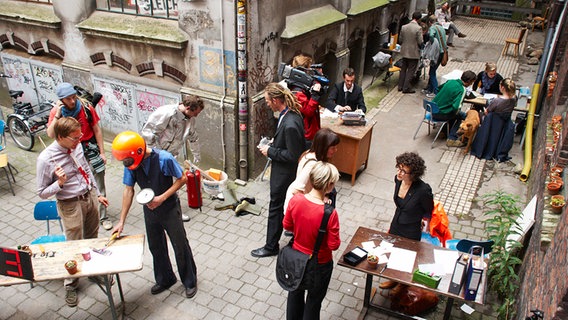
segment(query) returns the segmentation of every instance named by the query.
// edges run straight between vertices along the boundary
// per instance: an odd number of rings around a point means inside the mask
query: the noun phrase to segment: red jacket
[[[298,193],[290,201],[283,222],[284,229],[294,232],[294,239],[293,248],[306,254],[311,254],[313,251],[324,212],[324,205],[316,204],[306,199],[304,194]],[[341,243],[339,232],[339,223],[337,211],[334,209],[330,216],[327,228],[327,232],[324,236],[318,255],[318,263],[323,264],[332,261],[332,251],[338,249]]]
[[[321,127],[320,125],[319,102],[310,97],[309,99],[303,91],[294,91],[295,95],[298,101],[301,105],[300,111],[303,117],[305,136],[304,134],[306,140],[312,140],[317,132]]]

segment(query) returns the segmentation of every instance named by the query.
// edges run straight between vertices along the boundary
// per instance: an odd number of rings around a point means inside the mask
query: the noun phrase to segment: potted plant
[[[558,214],[562,213],[562,211],[564,207],[566,204],[565,198],[561,195],[554,195],[551,197],[551,201],[550,204],[552,208],[552,211]]]
[[[65,268],[68,272],[70,275],[75,274],[77,271],[77,261],[73,260],[68,260],[65,264]]]
[[[378,258],[376,255],[368,255],[367,260],[368,263],[371,268],[376,268],[378,264],[379,259]]]
[[[558,165],[555,166],[551,168],[551,173],[556,173],[559,177],[563,172],[563,167],[562,167]]]
[[[550,195],[557,195],[562,187],[562,184],[558,182],[552,181],[547,184],[547,189]]]

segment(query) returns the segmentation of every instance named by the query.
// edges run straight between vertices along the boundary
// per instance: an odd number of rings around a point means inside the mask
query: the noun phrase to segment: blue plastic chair
[[[47,229],[47,234],[39,237],[33,240],[30,244],[37,244],[57,242],[62,242],[67,240],[64,234],[53,234],[50,233],[50,220],[57,220],[59,223],[61,231],[63,233],[63,227],[57,209],[55,200],[45,200],[37,203],[34,208],[34,218],[37,220],[46,221]]]
[[[452,239],[446,241],[446,248],[463,252],[468,253],[472,246],[479,246],[483,248],[486,255],[491,253],[494,242],[493,240],[480,241],[465,239]]]
[[[4,150],[6,145],[5,130],[5,122],[4,120],[0,120],[0,151],[2,151]]]
[[[442,246],[440,240],[436,237],[431,236],[430,234],[426,232],[422,232],[421,238],[421,242],[424,242],[429,243],[436,246]]]
[[[423,101],[424,115],[413,137],[414,141],[423,123],[426,123],[428,126],[428,135],[430,135],[431,128],[434,129],[439,126],[435,137],[431,145],[431,149],[433,146],[443,129],[446,128],[446,133],[448,137],[450,129],[447,120],[437,120],[433,119],[433,115],[438,114],[439,110],[438,105],[434,102],[424,99]]]

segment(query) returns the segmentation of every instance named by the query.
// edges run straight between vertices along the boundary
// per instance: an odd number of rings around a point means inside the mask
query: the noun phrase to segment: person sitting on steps
[[[447,30],[448,37],[447,42],[448,47],[454,47],[453,40],[454,34],[457,34],[460,39],[466,37],[466,34],[462,33],[455,24],[451,20],[451,9],[448,2],[444,2],[440,8],[436,10],[434,14],[437,18],[439,23]]]

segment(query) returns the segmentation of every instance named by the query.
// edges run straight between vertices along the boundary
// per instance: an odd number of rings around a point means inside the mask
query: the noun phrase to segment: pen
[[[382,270],[378,273],[381,274],[387,269],[387,264],[385,264],[385,266],[381,269]]]

